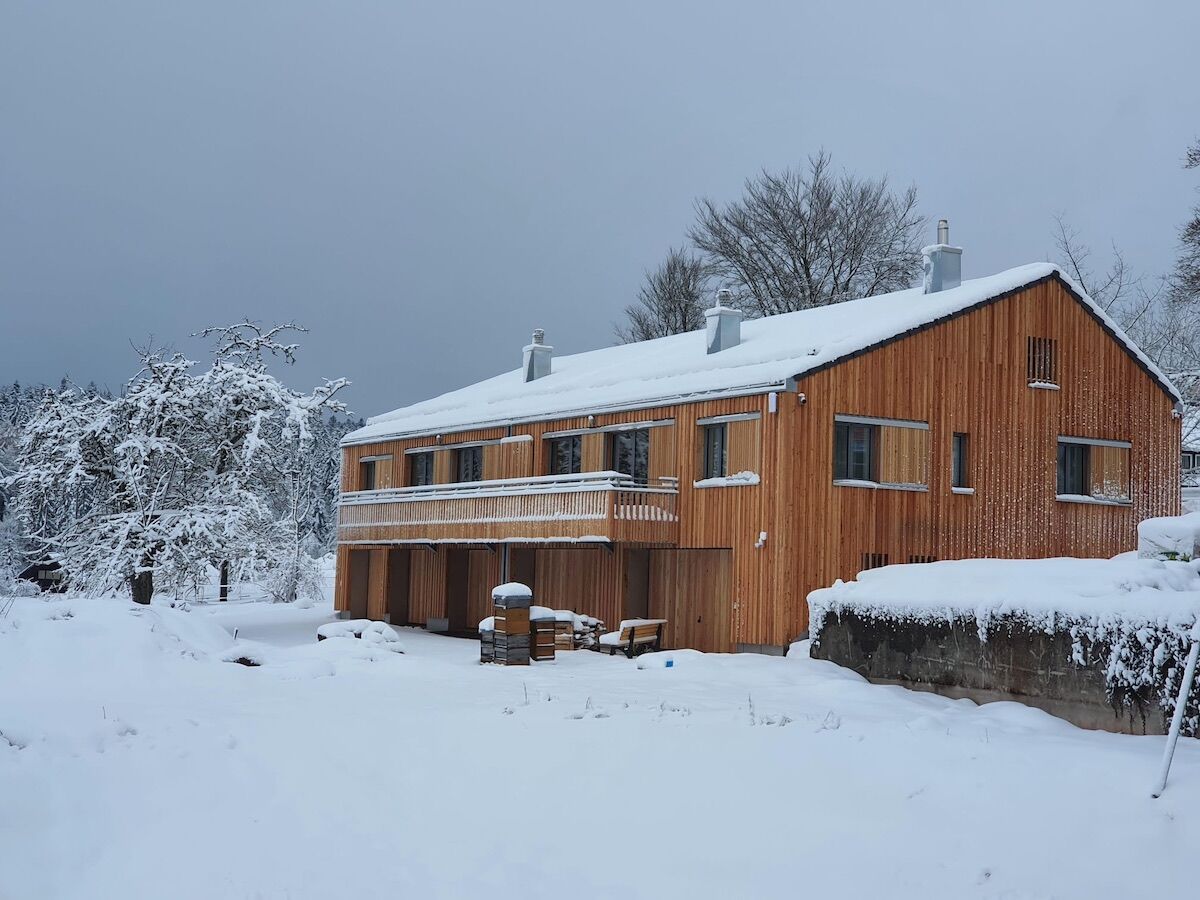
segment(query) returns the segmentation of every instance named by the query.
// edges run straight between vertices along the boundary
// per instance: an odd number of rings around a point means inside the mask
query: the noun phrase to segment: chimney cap
[[[534,345],[540,345],[544,344],[544,340],[545,334],[544,329],[539,328],[535,328],[532,333],[531,343]]]
[[[949,224],[948,219],[943,218],[938,221],[937,230],[937,243],[941,245],[949,245]]]

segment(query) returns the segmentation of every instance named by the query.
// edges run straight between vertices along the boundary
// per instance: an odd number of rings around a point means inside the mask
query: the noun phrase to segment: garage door
[[[733,650],[731,634],[732,600],[732,551],[728,549],[702,549],[656,550],[650,552],[649,608],[651,617],[668,619],[664,635],[664,645],[674,648],[690,648],[711,652],[729,652]]]

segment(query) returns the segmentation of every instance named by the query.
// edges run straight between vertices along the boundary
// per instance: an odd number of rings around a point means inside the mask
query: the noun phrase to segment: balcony
[[[679,524],[676,513],[677,489],[672,480],[657,486],[638,485],[629,476],[614,472],[593,472],[580,474],[522,479],[508,479],[345,493],[339,502],[338,535],[340,543],[384,543],[623,542],[676,544]]]

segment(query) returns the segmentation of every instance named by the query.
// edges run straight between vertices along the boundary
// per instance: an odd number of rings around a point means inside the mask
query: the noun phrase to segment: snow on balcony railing
[[[445,484],[344,493],[339,504],[339,525],[344,528],[379,528],[413,526],[459,526],[562,521],[609,520],[624,522],[675,522],[676,485],[666,481],[663,486],[639,485],[630,476],[610,471],[566,475]]]

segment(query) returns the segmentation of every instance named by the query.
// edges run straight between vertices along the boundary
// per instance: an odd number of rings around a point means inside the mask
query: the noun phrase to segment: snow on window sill
[[[965,495],[974,495],[976,490],[972,487],[956,486],[952,487],[952,494]]]
[[[693,488],[706,488],[757,485],[761,482],[758,474],[750,471],[742,471],[730,476],[707,478],[693,482]]]
[[[1049,382],[1037,381],[1032,381],[1027,383],[1029,388],[1056,391],[1060,390],[1060,386],[1057,384]]]
[[[1058,494],[1055,499],[1060,502],[1107,506],[1128,507],[1132,506],[1131,500],[1119,500],[1096,497],[1089,495],[1067,494]]]
[[[833,484],[836,486],[888,490],[895,490],[917,492],[928,492],[928,486],[915,484],[885,483],[865,480],[849,479],[834,479]]]

